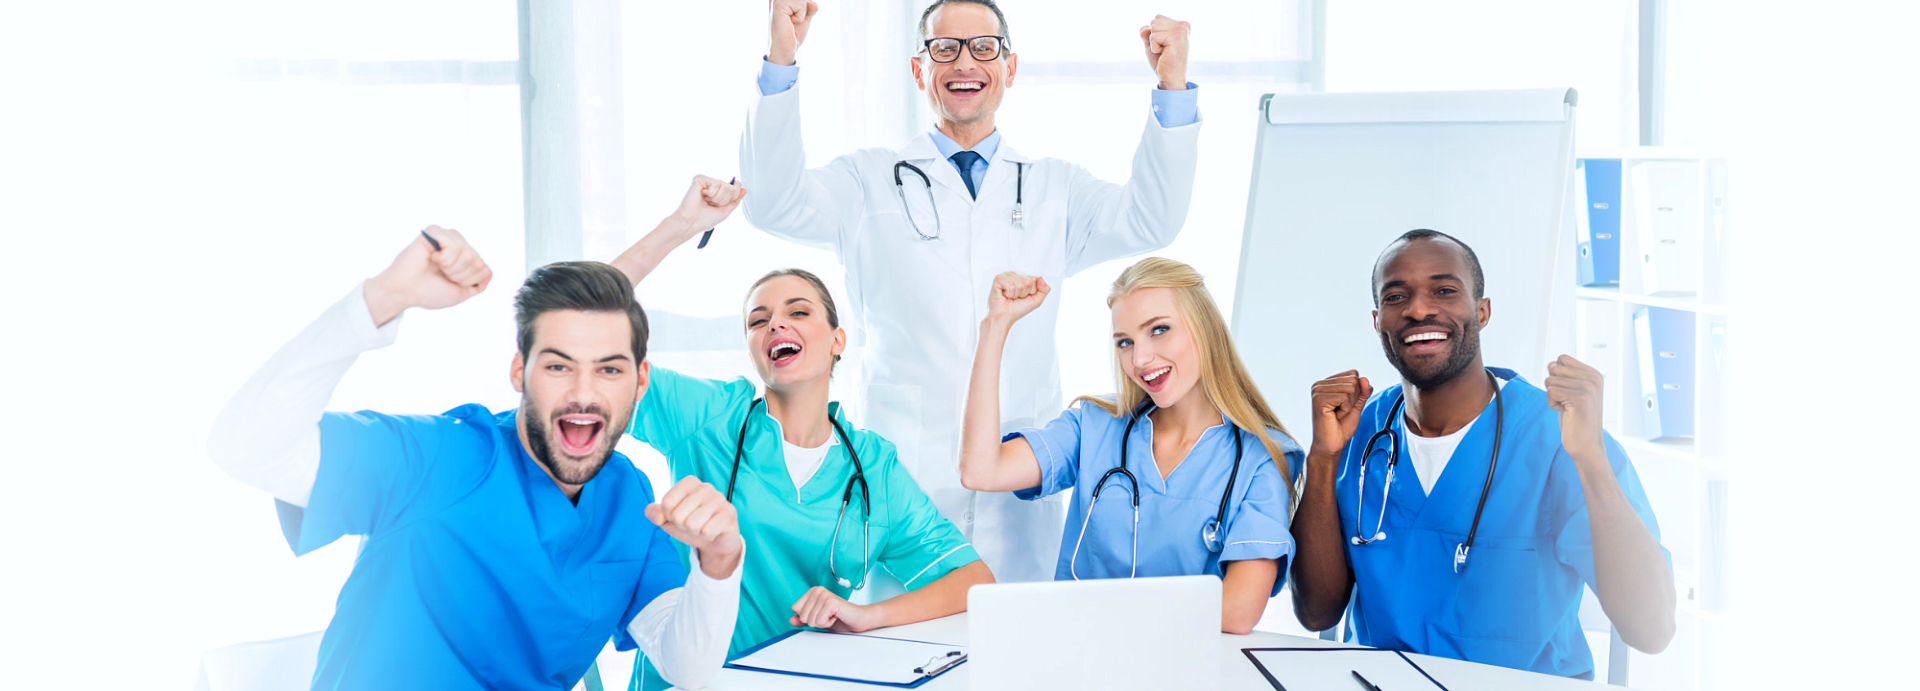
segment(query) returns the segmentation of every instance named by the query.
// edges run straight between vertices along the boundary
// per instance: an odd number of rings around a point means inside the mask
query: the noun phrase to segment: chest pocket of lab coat
[[[1067,251],[1068,225],[1067,206],[1064,202],[1044,204],[1034,203],[1030,198],[1023,208],[1024,228],[1010,228],[1008,264],[1019,274],[1043,276],[1053,280],[1067,276]],[[1006,213],[1011,214],[1010,206]]]

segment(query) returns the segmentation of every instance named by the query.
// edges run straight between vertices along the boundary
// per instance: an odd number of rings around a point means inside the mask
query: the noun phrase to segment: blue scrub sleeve
[[[634,596],[620,617],[613,639],[617,650],[624,651],[636,649],[637,644],[628,629],[636,615],[661,594],[675,588],[684,587],[688,578],[687,567],[682,564],[674,540],[664,531],[648,522],[642,527],[651,533],[647,556],[639,581],[635,585]],[[643,496],[645,505],[653,503],[655,497],[643,478],[641,483],[644,489]]]
[[[1288,485],[1281,472],[1271,460],[1263,458],[1256,467],[1245,494],[1232,510],[1229,523],[1225,528],[1224,545],[1220,558],[1222,564],[1233,561],[1259,559],[1291,559],[1296,549],[1290,533]],[[1285,581],[1284,572],[1275,579],[1270,596],[1278,594]]]
[[[1590,516],[1585,501],[1585,495],[1572,460],[1562,449],[1556,456],[1555,470],[1557,475],[1551,483],[1554,505],[1567,507],[1571,514],[1555,538],[1554,549],[1556,558],[1576,570],[1588,586],[1597,590]],[[1603,433],[1611,468],[1624,494],[1656,542],[1661,538],[1659,526],[1631,461],[1621,446],[1608,434]],[[1671,570],[1672,554],[1665,546],[1661,544],[1661,550]]]
[[[668,453],[694,432],[718,417],[726,415],[736,402],[751,401],[755,390],[754,386],[744,378],[722,381],[689,376],[663,367],[651,365],[648,387],[635,407],[629,434],[664,454]]]
[[[1156,88],[1152,90],[1153,111],[1160,126],[1169,129],[1181,127],[1198,122],[1198,85],[1188,81],[1186,90],[1165,90]]]
[[[1035,500],[1077,485],[1077,480],[1082,432],[1082,416],[1087,415],[1105,415],[1105,411],[1083,401],[1072,406],[1042,428],[1023,428],[1003,437],[1002,444],[1017,437],[1025,438],[1032,449],[1039,466],[1042,480],[1040,486],[1016,491],[1015,496],[1024,500]]]
[[[877,560],[910,591],[937,580],[957,568],[979,560],[977,552],[952,523],[942,516],[919,485],[898,462],[895,449],[891,443],[879,440],[879,462],[875,467],[883,470],[876,498],[884,504],[889,521],[886,542]]]
[[[786,92],[796,84],[799,70],[797,62],[793,65],[780,65],[772,63],[763,57],[761,68],[757,81],[760,92],[764,97]]]
[[[306,554],[346,535],[372,535],[403,522],[410,512],[428,513],[460,499],[483,479],[494,457],[491,417],[479,406],[462,406],[442,416],[393,416],[370,411],[324,414],[320,422],[321,458],[313,490],[306,508],[279,503],[283,532],[296,555]]]

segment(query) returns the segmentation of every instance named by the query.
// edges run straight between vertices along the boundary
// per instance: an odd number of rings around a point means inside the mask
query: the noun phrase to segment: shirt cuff
[[[404,317],[404,311],[390,320],[385,325],[375,326],[364,292],[365,281],[355,286],[344,302],[349,329],[349,335],[360,352],[386,347],[393,344],[397,339],[399,324]]]
[[[786,92],[791,89],[797,81],[799,69],[797,62],[793,65],[781,65],[772,63],[763,57],[761,69],[757,80],[760,92],[764,97]]]
[[[696,589],[703,593],[723,593],[729,590],[737,590],[742,579],[741,577],[744,570],[744,552],[745,546],[743,541],[739,562],[731,575],[723,579],[715,579],[708,575],[700,568],[701,554],[698,549],[689,549],[691,567],[686,585],[691,591]]]
[[[1170,129],[1192,124],[1198,121],[1197,85],[1187,81],[1187,88],[1183,90],[1168,90],[1156,88],[1152,90],[1152,110],[1161,127]]]

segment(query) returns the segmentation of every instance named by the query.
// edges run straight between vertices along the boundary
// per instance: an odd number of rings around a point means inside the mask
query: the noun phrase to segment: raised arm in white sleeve
[[[230,476],[296,506],[306,507],[316,479],[321,455],[319,421],[335,388],[361,353],[392,344],[397,336],[399,317],[376,328],[366,300],[363,282],[321,315],[270,358],[224,406],[215,421],[207,441],[207,456]]]
[[[1176,127],[1164,127],[1150,115],[1132,161],[1131,174],[1124,186],[1101,180],[1079,166],[1074,166],[1069,197],[1068,275],[1073,275],[1100,262],[1159,249],[1171,243],[1185,222],[1190,207],[1197,169],[1197,149],[1200,121]]]
[[[696,689],[705,686],[723,666],[737,616],[741,575],[745,568],[743,547],[742,562],[725,580],[714,580],[700,568],[700,552],[694,549],[686,585],[660,594],[637,614],[627,629],[649,661],[653,661],[663,679],[679,688]]]
[[[742,203],[744,215],[753,226],[781,238],[843,255],[846,236],[862,221],[866,200],[854,159],[857,154],[838,157],[821,168],[807,170],[798,102],[800,89],[796,86],[778,94],[758,95],[748,117],[740,148],[740,183],[750,191]]]

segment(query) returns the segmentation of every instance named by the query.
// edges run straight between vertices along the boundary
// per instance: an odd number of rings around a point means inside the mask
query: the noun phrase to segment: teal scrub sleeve
[[[648,522],[643,529],[650,532],[649,546],[642,571],[632,587],[633,596],[620,617],[613,639],[617,650],[624,651],[635,650],[637,646],[628,629],[636,615],[661,594],[686,584],[689,572],[680,560],[675,541],[663,530]],[[655,498],[652,489],[643,474],[639,479],[641,490],[639,503],[643,505],[653,504]]]
[[[1561,562],[1575,569],[1586,584],[1598,592],[1589,512],[1586,506],[1584,492],[1572,459],[1562,450],[1556,454],[1555,478],[1552,484],[1555,504],[1564,507],[1569,516],[1554,539],[1554,556]],[[1658,523],[1635,470],[1625,451],[1611,435],[1602,432],[1612,470],[1624,494],[1656,542],[1662,539]],[[1662,544],[1661,551],[1671,569],[1672,553]]]
[[[1105,411],[1083,400],[1070,407],[1042,428],[1024,428],[1005,435],[1002,444],[1017,437],[1025,438],[1031,447],[1040,468],[1042,480],[1040,486],[1016,491],[1015,496],[1024,500],[1035,500],[1077,485],[1082,433],[1082,417],[1088,415],[1106,416]]]
[[[1289,510],[1290,502],[1286,483],[1277,467],[1268,458],[1262,458],[1255,468],[1245,494],[1231,511],[1225,532],[1220,560],[1224,572],[1226,562],[1257,559],[1291,559],[1296,548],[1290,532]],[[1285,581],[1285,566],[1272,585],[1270,597],[1278,594]]]
[[[458,500],[484,479],[494,457],[491,415],[479,405],[458,407],[442,416],[397,416],[368,411],[352,413],[325,413],[319,423],[321,434],[321,460],[308,505],[303,508],[282,502],[278,503],[283,532],[296,555],[303,555],[347,535],[376,535],[381,530],[403,523],[409,512],[430,512]]]
[[[890,442],[879,440],[879,463],[873,467],[884,469],[876,498],[886,506],[889,522],[885,544],[877,560],[910,591],[935,581],[957,568],[979,560],[978,554],[953,524],[940,514],[928,496],[898,462],[895,449]]]
[[[711,421],[728,413],[734,403],[751,401],[756,389],[744,377],[723,381],[689,376],[663,367],[650,365],[650,375],[647,389],[635,407],[633,419],[628,431],[630,435],[665,454]]]

